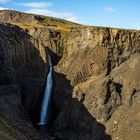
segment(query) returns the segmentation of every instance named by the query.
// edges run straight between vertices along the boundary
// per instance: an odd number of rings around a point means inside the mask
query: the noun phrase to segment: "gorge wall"
[[[89,139],[105,139],[105,128],[99,125],[103,123],[106,128],[106,132],[112,136],[106,139],[139,139],[139,130],[140,120],[138,119],[139,113],[139,109],[140,91],[139,86],[140,88],[140,45],[140,32],[132,30],[130,31],[126,30],[97,27],[84,27],[80,27],[73,29],[69,34],[67,43],[67,47],[68,53],[67,57],[62,58],[56,68],[56,72],[65,75],[65,77],[69,82],[68,84],[63,81],[63,84],[57,83],[56,84],[54,99],[56,106],[62,108],[59,115],[54,124],[54,128],[58,130],[58,134],[66,138],[71,136],[71,139]],[[59,132],[59,130],[66,130],[67,128],[71,129],[65,133]],[[69,85],[73,89],[68,88],[63,90],[64,85],[67,87]],[[62,78],[56,76],[57,81]],[[64,101],[63,94],[67,100]],[[61,107],[60,105],[59,101],[62,101]],[[62,121],[66,125],[62,126]],[[74,133],[77,132],[77,135]],[[93,119],[94,117],[96,121]]]
[[[22,13],[10,11],[2,11],[0,20],[3,24],[0,25],[0,99],[0,108],[1,116],[9,121],[8,126],[6,126],[2,118],[2,129],[5,133],[0,133],[0,136],[4,137],[6,133],[11,138],[20,139],[20,134],[24,139],[39,139],[44,138],[40,136],[32,126],[30,119],[35,123],[37,123],[39,116],[40,103],[42,99],[46,76],[48,69],[47,52],[51,53],[52,61],[55,66],[53,75],[54,81],[52,100],[53,119],[50,131],[57,137],[63,140],[126,140],[138,140],[140,135],[140,108],[140,54],[140,31],[132,30],[127,30],[111,28],[95,27],[84,26],[62,20],[55,19],[42,16],[30,15]],[[19,132],[18,135],[10,129],[15,128]],[[12,24],[4,24],[6,21]]]
[[[21,29],[14,25],[6,24],[1,24],[0,27],[0,84],[0,120],[2,123],[0,126],[1,129],[0,134],[0,139],[23,139],[23,140],[32,138],[33,139],[41,139],[38,133],[33,128],[32,124],[30,120],[29,115],[35,120],[35,109],[38,108],[38,103],[42,94],[42,88],[45,82],[45,78],[47,71],[47,61],[45,48],[36,40],[21,30]]]

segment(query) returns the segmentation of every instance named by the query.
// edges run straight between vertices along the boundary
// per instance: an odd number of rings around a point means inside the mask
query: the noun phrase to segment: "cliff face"
[[[48,47],[57,54],[60,55],[63,53],[62,46],[62,40],[60,31],[54,30],[55,31],[45,28],[40,28],[38,29],[29,29],[29,32],[28,33],[36,39],[40,41],[44,46]]]
[[[60,66],[60,72],[62,68],[67,74],[69,79],[71,79],[73,85],[83,81],[90,76],[94,75],[98,75],[104,72],[107,76],[111,73],[112,69],[118,66],[123,62],[130,58],[133,54],[138,53],[140,49],[139,46],[139,31],[133,31],[114,29],[105,28],[89,27],[82,27],[80,28],[76,28],[71,31],[68,37],[67,46],[68,57],[65,58],[61,61]],[[77,65],[77,61],[79,62]]]
[[[12,137],[16,139],[30,139],[41,139],[41,138],[34,129],[29,118],[36,124],[39,119],[39,113],[40,105],[43,95],[46,76],[48,70],[47,65],[47,54],[46,47],[47,47],[52,58],[53,64],[55,64],[53,76],[54,82],[52,105],[53,115],[52,125],[50,129],[54,135],[64,140],[100,140],[104,139],[111,140],[138,140],[140,136],[140,122],[139,118],[140,114],[140,79],[140,31],[130,30],[125,30],[109,28],[93,27],[81,26],[67,21],[40,16],[33,15],[10,11],[0,11],[1,17],[0,22],[8,22],[12,24],[0,24],[0,108],[1,115],[0,120],[2,124],[0,127],[5,132],[0,134],[2,138]],[[15,128],[18,132],[15,136],[15,131],[12,131],[11,128]],[[10,126],[5,123],[6,121]]]
[[[35,114],[35,109],[38,105],[39,99],[39,92],[41,95],[42,91],[41,90],[45,81],[46,71],[47,73],[47,67],[46,63],[47,61],[46,56],[46,52],[42,45],[39,44],[38,41],[33,38],[24,32],[16,26],[8,24],[1,24],[0,27],[0,64],[1,62],[0,69],[0,121],[2,121],[0,137],[4,139],[24,139],[22,140],[29,139],[39,139],[40,137],[38,133],[34,130],[27,113],[28,112],[32,118]]]
[[[54,97],[55,103],[60,108],[57,110],[62,110],[55,123],[54,128],[58,130],[58,135],[65,136],[65,140],[67,137],[74,136],[70,139],[100,139],[105,138],[104,134],[105,130],[103,126],[100,126],[100,123],[106,125],[106,132],[111,135],[111,139],[139,139],[139,129],[135,124],[140,124],[140,120],[136,118],[139,116],[139,108],[140,94],[139,96],[140,78],[140,31],[132,31],[116,29],[95,27],[80,27],[72,30],[69,34],[67,44],[67,50],[68,54],[66,58],[62,58],[60,62],[56,68],[56,72],[67,76],[60,82],[67,79],[68,83],[64,82],[63,81],[63,85],[56,83],[55,93]],[[70,91],[59,87],[62,86],[71,87],[72,99],[70,99]],[[60,129],[66,130],[64,129],[69,128],[66,134],[59,132]],[[56,82],[60,77],[62,76],[56,76]],[[62,101],[60,107],[60,103],[56,100]],[[65,93],[65,100],[63,96],[63,95]],[[92,118],[96,118],[97,122]],[[62,124],[63,121],[64,127]],[[77,136],[75,133],[76,130]],[[128,127],[132,127],[131,129]]]

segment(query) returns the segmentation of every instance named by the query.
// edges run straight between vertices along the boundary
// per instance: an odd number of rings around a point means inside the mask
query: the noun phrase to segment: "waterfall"
[[[44,125],[48,123],[48,112],[50,100],[52,91],[52,83],[53,85],[52,81],[52,77],[53,67],[50,55],[48,55],[49,63],[49,72],[47,76],[47,82],[46,83],[44,96],[42,104],[41,112],[40,123],[39,121],[38,125]]]

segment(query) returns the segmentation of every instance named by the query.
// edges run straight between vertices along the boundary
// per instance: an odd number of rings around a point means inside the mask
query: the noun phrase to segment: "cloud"
[[[45,9],[30,9],[24,12],[28,13],[32,13],[36,14],[45,15],[57,17],[63,17],[72,16],[72,14],[70,13],[62,13],[49,10]]]
[[[23,6],[27,8],[28,9],[23,11],[26,13],[30,13],[34,14],[43,15],[54,17],[60,18],[75,22],[77,21],[77,17],[72,13],[68,12],[59,12],[52,10],[48,9],[48,7],[50,7],[54,4],[49,2],[45,2],[41,1],[43,2],[34,2],[20,3],[16,3],[16,5]]]
[[[28,3],[17,3],[17,5],[31,8],[43,8],[47,7],[52,6],[52,3],[46,2],[30,2]]]
[[[137,29],[140,29],[140,23],[138,27],[137,25]]]
[[[112,7],[108,6],[104,8],[105,13],[106,12],[110,12],[111,13],[115,11]]]
[[[0,10],[9,10],[9,8],[4,7],[0,7]]]
[[[0,3],[4,3],[9,2],[9,0],[0,0]]]
[[[77,19],[75,15],[74,14],[65,12],[66,13],[51,11],[52,10],[43,9],[39,9],[33,8],[35,9],[30,9],[26,11],[23,12],[36,14],[49,16],[54,17],[61,18],[72,21],[76,22],[76,18]]]
[[[136,23],[138,24],[134,24],[133,28],[136,29],[140,30],[140,23]]]
[[[66,20],[74,22],[77,22],[77,17],[73,16],[74,17],[70,17],[66,19]]]

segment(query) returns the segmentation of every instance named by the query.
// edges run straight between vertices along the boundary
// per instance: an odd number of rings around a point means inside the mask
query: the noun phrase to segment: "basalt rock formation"
[[[38,41],[33,38],[21,30],[21,29],[14,25],[6,24],[0,24],[0,64],[1,62],[0,69],[0,119],[1,123],[0,128],[0,139],[19,139],[23,140],[30,139],[41,139],[39,135],[33,127],[29,117],[29,115],[34,118],[35,114],[34,109],[36,108],[40,99],[40,94],[42,94],[42,88],[44,83],[47,70],[46,57],[46,53],[45,48],[38,43]]]
[[[140,136],[140,65],[140,31],[98,27],[92,27],[80,25],[63,20],[48,17],[22,13],[13,11],[1,11],[0,23],[0,122],[2,123],[0,126],[0,137],[10,139],[24,140],[29,139],[50,139],[46,136],[44,137],[34,129],[32,124],[36,124],[39,120],[39,112],[45,84],[46,77],[48,70],[48,63],[47,54],[50,54],[54,65],[53,82],[54,80],[53,91],[51,109],[52,107],[52,119],[49,131],[53,133],[53,135],[63,140],[138,140]]]

